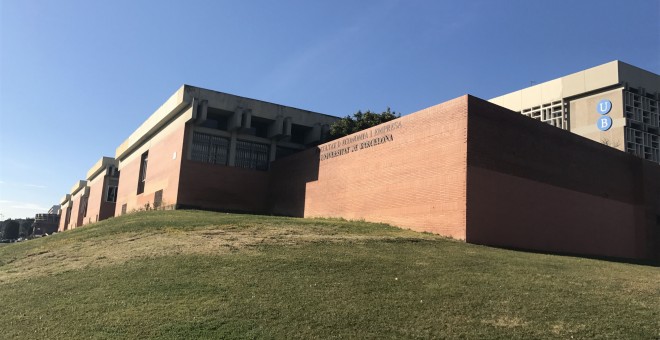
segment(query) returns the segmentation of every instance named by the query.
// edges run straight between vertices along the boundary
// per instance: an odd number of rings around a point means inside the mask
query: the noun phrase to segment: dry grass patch
[[[483,323],[489,325],[497,327],[501,327],[508,328],[525,326],[527,323],[522,318],[518,317],[510,316],[506,315],[504,316],[500,316],[495,319],[488,320],[484,320]]]
[[[375,233],[365,235],[338,230],[332,227],[333,223],[346,224],[350,221],[321,219],[318,224],[308,224],[308,228],[293,227],[279,224],[269,224],[259,220],[249,223],[196,225],[192,223],[185,225],[161,225],[156,228],[143,228],[138,232],[129,232],[115,233],[110,230],[94,230],[102,228],[124,227],[122,225],[116,226],[117,218],[107,223],[100,223],[72,230],[52,236],[48,239],[32,240],[15,246],[27,248],[23,253],[19,252],[11,256],[7,250],[4,265],[0,266],[0,283],[7,283],[75,270],[121,264],[131,260],[173,255],[217,255],[240,251],[256,252],[259,246],[278,244],[288,246],[302,245],[308,243],[364,242],[370,240],[394,240],[402,238],[429,239],[438,239],[436,235],[414,233],[406,230],[385,228],[381,234]],[[248,215],[236,215],[245,219],[249,219]],[[84,237],[89,233],[94,237]],[[310,223],[316,220],[305,220]]]

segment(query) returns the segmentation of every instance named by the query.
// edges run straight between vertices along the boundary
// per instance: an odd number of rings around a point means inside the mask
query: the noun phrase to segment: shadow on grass
[[[636,259],[612,257],[605,256],[591,255],[580,254],[564,252],[545,251],[537,250],[532,250],[524,248],[514,247],[482,245],[484,246],[499,249],[516,251],[535,254],[550,255],[565,257],[571,257],[605,261],[626,264],[632,264],[660,268],[660,259],[652,260],[654,259]]]

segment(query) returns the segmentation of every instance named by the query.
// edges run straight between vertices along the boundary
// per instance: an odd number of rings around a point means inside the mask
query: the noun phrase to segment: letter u
[[[609,108],[609,103],[605,102],[601,103],[600,102],[599,107],[601,112],[607,112]]]

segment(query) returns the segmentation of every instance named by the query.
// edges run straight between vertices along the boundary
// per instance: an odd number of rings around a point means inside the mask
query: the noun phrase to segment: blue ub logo
[[[607,100],[601,100],[598,104],[597,109],[598,113],[602,115],[609,113],[612,107],[612,105],[611,101]]]
[[[606,131],[610,129],[612,125],[612,119],[608,116],[603,116],[598,119],[597,124],[598,129],[602,131]]]

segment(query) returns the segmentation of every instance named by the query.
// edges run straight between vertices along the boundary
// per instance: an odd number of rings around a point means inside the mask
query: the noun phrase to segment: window
[[[225,131],[229,130],[228,129],[229,121],[232,116],[234,112],[208,107],[207,115],[207,119],[202,124],[203,127]]]
[[[72,209],[71,204],[73,203],[69,203],[69,205],[66,210],[65,219],[64,230],[67,230],[70,222],[71,213]]]
[[[251,120],[251,126],[254,130],[254,135],[258,137],[267,138],[268,138],[268,129],[269,127],[272,122],[271,120],[261,119],[259,117],[255,117],[253,116]]]
[[[109,186],[107,187],[106,198],[106,202],[110,202],[114,203],[116,202],[118,186]]]
[[[106,175],[113,177],[118,177],[119,175],[119,171],[116,167],[112,166],[109,166],[106,171]]]
[[[138,179],[138,183],[137,194],[140,194],[144,192],[144,188],[146,179],[147,168],[148,158],[148,151],[146,151],[146,152],[142,154],[141,159],[139,175]]]
[[[262,170],[267,170],[269,165],[269,147],[268,145],[244,141],[237,141],[236,148],[236,153],[235,166],[238,167]]]
[[[192,147],[191,160],[196,161],[214,164],[224,165],[228,165],[229,143],[229,139],[196,132],[193,135],[193,142]]]
[[[80,202],[79,209],[81,216],[86,217],[87,215],[87,209],[88,197],[82,197]]]
[[[299,125],[295,124],[292,124],[290,141],[293,143],[302,144],[306,143],[305,142],[305,137],[310,129],[304,126]]]

